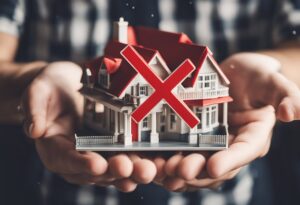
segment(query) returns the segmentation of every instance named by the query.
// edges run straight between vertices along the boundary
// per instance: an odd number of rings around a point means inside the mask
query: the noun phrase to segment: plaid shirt
[[[20,44],[16,61],[23,61],[44,60],[48,61],[65,60],[82,61],[102,54],[104,46],[111,36],[112,32],[112,21],[118,20],[122,16],[132,25],[141,25],[155,27],[169,31],[184,32],[195,42],[208,46],[213,52],[216,59],[220,61],[236,52],[273,48],[283,41],[300,40],[300,0],[143,0],[129,0],[125,1],[119,0],[1,0],[0,9],[0,31],[16,36],[20,38]],[[170,193],[153,185],[142,186],[132,194],[124,194],[117,192],[112,188],[101,188],[71,185],[66,183],[57,176],[46,172],[42,181],[41,189],[46,203],[51,205],[68,204],[90,205],[95,204],[166,204],[174,205],[189,204],[248,204],[250,200],[254,181],[253,175],[249,168],[245,168],[235,179],[225,183],[222,190],[216,191],[202,190],[194,193],[178,194]],[[153,196],[158,197],[154,203]]]

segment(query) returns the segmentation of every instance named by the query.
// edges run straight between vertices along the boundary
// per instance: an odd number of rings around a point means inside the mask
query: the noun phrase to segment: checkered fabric
[[[1,0],[0,7],[0,31],[16,36],[20,38],[20,44],[16,61],[44,60],[49,61],[63,60],[82,61],[102,54],[104,46],[111,36],[112,32],[112,22],[123,16],[132,25],[141,25],[155,27],[168,31],[183,32],[190,36],[193,41],[200,44],[207,45],[213,52],[218,62],[236,52],[249,51],[272,48],[283,42],[293,40],[300,40],[300,0],[124,0]],[[193,193],[178,194],[170,193],[154,185],[141,186],[133,194],[122,194],[111,188],[103,188],[88,186],[77,186],[68,184],[57,176],[46,172],[43,179],[42,194],[46,204],[55,205],[64,204],[83,205],[106,204],[110,205],[121,204],[161,204],[178,205],[187,204],[191,205],[232,204],[248,204],[251,198],[253,183],[252,173],[246,166],[236,178],[225,183],[222,189],[217,191],[203,190]]]
[[[142,25],[154,27],[169,31],[184,32],[190,36],[197,43],[207,45],[214,53],[217,60],[222,60],[232,53],[243,51],[251,51],[273,47],[282,41],[299,39],[300,33],[300,0],[294,0],[188,0],[102,0],[2,0],[0,7],[0,31],[19,36],[22,40],[18,59],[23,61],[38,60],[52,61],[57,60],[72,60],[79,61],[102,54],[105,44],[112,34],[112,21],[118,20],[122,16],[133,25]]]

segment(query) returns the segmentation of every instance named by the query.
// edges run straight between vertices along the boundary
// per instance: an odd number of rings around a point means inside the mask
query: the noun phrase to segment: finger
[[[61,177],[68,182],[72,184],[83,185],[91,185],[95,184],[95,177],[89,176],[91,175],[79,174],[62,174]]]
[[[115,179],[111,178],[106,175],[97,176],[86,174],[62,174],[61,176],[67,181],[70,183],[74,184],[85,185],[94,185],[94,184],[98,186],[107,186],[112,185]]]
[[[223,182],[231,179],[237,175],[239,173],[240,169],[240,168],[233,170],[220,177],[215,179],[213,178],[206,178],[198,180],[199,179],[191,180],[186,182],[186,185],[201,188],[213,188],[218,184],[223,183]]]
[[[139,158],[136,154],[135,156],[130,155],[130,158],[135,158],[133,161],[133,169],[132,178],[137,182],[143,184],[147,184],[151,182],[154,178],[156,174],[157,171],[156,170],[155,164],[151,161],[147,159],[143,159]]]
[[[23,102],[22,105],[25,113],[26,121],[25,127],[26,131],[29,135],[29,137],[36,138],[40,137],[45,133],[46,127],[46,120],[47,108],[48,104],[51,94],[51,89],[49,85],[45,82],[40,80],[35,80],[30,86],[26,92],[23,98]]]
[[[127,155],[123,154],[119,154],[114,156],[113,156],[108,160],[109,166],[109,173],[114,177],[117,179],[126,178],[130,177],[133,171],[133,163]]]
[[[295,120],[299,120],[300,118],[300,97],[296,96],[291,96],[289,97],[285,97],[280,103],[277,110],[277,118],[282,121],[287,122],[289,122]]]
[[[236,169],[245,165],[257,158],[260,157],[265,150],[265,145],[269,142],[270,134],[275,123],[275,118],[274,113],[270,112],[270,108],[268,106],[260,109],[261,111],[260,116],[263,118],[259,121],[250,122],[246,125],[241,127],[238,134],[234,140],[227,150],[223,150],[216,153],[210,157],[207,163],[207,170],[209,175],[214,178],[218,178],[230,171]]]
[[[167,190],[171,191],[175,191],[183,189],[185,186],[185,181],[183,179],[176,177],[168,177],[164,180],[163,185]]]
[[[178,176],[186,180],[191,180],[197,177],[201,172],[205,165],[205,161],[206,161],[203,155],[202,154],[194,153],[185,157],[180,161],[178,166],[177,169]]]
[[[202,186],[200,187],[188,185],[186,189],[186,191],[195,192],[193,191],[198,191],[199,189],[203,189],[203,188],[207,189],[211,189],[212,190],[217,191],[220,187],[225,181],[218,181],[216,182],[215,182],[211,184],[206,186]]]
[[[133,180],[129,179],[120,179],[118,180],[117,180],[113,183],[116,188],[120,191],[122,192],[126,192],[126,193],[134,191],[136,189],[137,185]]]
[[[79,153],[79,152],[75,150],[73,143],[69,141],[63,136],[57,136],[51,137],[43,138],[36,140],[36,147],[40,157],[45,166],[51,171],[62,174],[79,174],[83,173],[92,175],[96,176],[104,174],[106,171],[108,166],[107,162],[103,157],[96,153],[92,152]]]
[[[168,160],[167,161],[167,162],[165,166],[165,171],[168,176],[176,176],[177,174],[177,169],[178,165],[183,158],[182,154],[177,154],[173,156]]]
[[[293,120],[300,119],[300,95],[299,88],[292,82],[288,80],[282,75],[279,73],[273,73],[269,78],[268,84],[266,89],[262,89],[265,93],[261,92],[261,97],[265,103],[270,104],[274,106],[277,112],[277,116],[280,120],[289,122]]]
[[[156,167],[157,173],[154,180],[159,183],[159,182],[163,181],[166,176],[165,170],[164,167],[165,169],[166,160],[164,158],[160,157],[155,157],[153,161]]]
[[[238,112],[230,112],[228,117],[230,126],[241,126],[247,124],[247,123],[260,120],[262,116],[262,110],[260,109],[251,109],[253,110],[249,110]],[[275,111],[273,107],[271,106],[267,106],[266,108],[265,106],[266,112],[271,112],[275,113]]]

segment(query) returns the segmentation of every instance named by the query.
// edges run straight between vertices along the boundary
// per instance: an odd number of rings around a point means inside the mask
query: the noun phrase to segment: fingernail
[[[33,123],[31,123],[29,127],[29,131],[28,129],[29,133],[29,136],[32,137],[33,125]]]

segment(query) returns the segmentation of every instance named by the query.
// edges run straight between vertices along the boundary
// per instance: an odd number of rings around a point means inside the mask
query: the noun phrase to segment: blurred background
[[[150,0],[63,0],[0,0],[0,31],[19,37],[19,46],[15,62],[28,62],[36,60],[44,60],[48,62],[60,60],[68,60],[79,62],[102,54],[106,43],[111,37],[113,21],[118,20],[122,16],[132,25],[138,25],[154,27],[169,31],[180,32],[185,32],[194,42],[206,45],[212,50],[216,59],[220,62],[233,53],[245,51],[254,51],[273,48],[281,42],[299,40],[300,26],[300,0],[267,0],[263,1],[255,0]],[[224,184],[220,190],[211,191],[205,190],[188,193],[171,193],[152,184],[139,186],[137,190],[128,194],[120,193],[112,188],[80,187],[66,183],[58,176],[45,170],[36,152],[33,142],[26,138],[22,130],[21,120],[17,123],[0,122],[0,160],[1,164],[0,173],[0,204],[6,205],[25,204],[33,205],[37,204],[62,205],[74,204],[74,197],[78,198],[78,204],[87,205],[100,204],[119,205],[148,204],[192,205],[209,204],[224,204],[220,198],[226,195],[227,200],[226,204],[235,204],[240,198],[241,204],[262,205],[271,205],[300,204],[300,138],[299,134],[300,122],[295,122],[287,124],[278,122],[275,128],[272,144],[269,154],[265,157],[255,161],[241,173],[241,180],[234,179]],[[5,117],[5,112],[0,114]]]

